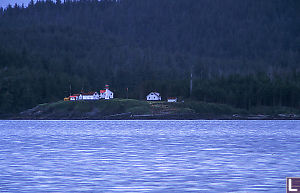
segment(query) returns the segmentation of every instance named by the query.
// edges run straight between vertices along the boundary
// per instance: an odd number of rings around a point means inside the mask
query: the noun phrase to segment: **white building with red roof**
[[[70,101],[74,101],[78,100],[78,98],[80,94],[74,94],[70,96],[69,97]]]
[[[177,102],[177,97],[168,97],[167,100],[167,102]]]
[[[107,84],[105,90],[100,90],[100,92],[88,92],[86,93],[74,94],[68,97],[68,98],[70,101],[85,100],[91,100],[108,99],[112,99],[114,98],[114,94],[113,92],[109,90],[109,89]]]

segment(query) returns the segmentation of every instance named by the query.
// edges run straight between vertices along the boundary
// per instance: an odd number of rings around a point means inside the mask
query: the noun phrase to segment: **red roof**
[[[105,93],[107,91],[105,90],[100,90],[100,93]]]
[[[70,98],[73,98],[78,96],[73,95],[75,96],[70,96]]]
[[[87,93],[82,93],[82,95],[94,95],[95,92],[89,92]]]

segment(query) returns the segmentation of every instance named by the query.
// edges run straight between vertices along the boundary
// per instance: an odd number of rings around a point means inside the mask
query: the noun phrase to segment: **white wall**
[[[166,101],[171,102],[177,102],[177,99],[169,99]]]
[[[147,94],[146,100],[152,100],[157,101],[162,99],[160,98],[162,97],[158,96],[152,92],[152,94],[151,92],[148,96]]]
[[[114,93],[108,89],[107,88],[105,93],[100,93],[100,98],[106,99],[110,99],[114,98]]]

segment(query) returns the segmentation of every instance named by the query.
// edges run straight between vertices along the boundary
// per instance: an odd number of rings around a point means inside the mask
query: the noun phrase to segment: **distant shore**
[[[31,109],[29,109],[20,113],[0,115],[0,119],[21,120],[101,120],[300,120],[300,116],[295,109],[281,108],[259,108],[252,112],[243,109],[239,109],[223,104],[208,103],[195,101],[191,101],[175,103],[170,103],[162,101],[153,102],[130,99],[113,99],[111,100],[85,101],[60,101],[52,103],[41,104]]]

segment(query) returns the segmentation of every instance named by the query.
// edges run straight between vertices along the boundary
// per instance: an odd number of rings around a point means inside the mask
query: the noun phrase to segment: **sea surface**
[[[42,121],[2,121],[0,123],[0,192],[135,192],[206,192],[272,192],[276,193],[285,192],[286,184],[286,177],[300,177],[300,121],[168,121]]]

